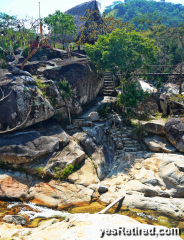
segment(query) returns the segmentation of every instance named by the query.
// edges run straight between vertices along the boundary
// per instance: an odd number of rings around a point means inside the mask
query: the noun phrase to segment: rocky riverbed
[[[148,123],[145,127],[149,135],[152,130],[151,136],[152,140],[149,144],[160,144],[161,147],[155,148],[155,152],[150,151],[146,146],[135,139],[133,128],[118,123],[122,121],[116,114],[103,121],[92,121],[76,120],[74,126],[68,130],[64,130],[57,125],[46,123],[46,127],[38,130],[29,129],[20,131],[12,135],[6,134],[1,137],[1,160],[6,159],[6,161],[1,161],[0,182],[0,193],[1,199],[10,199],[20,200],[26,203],[29,201],[36,204],[74,213],[81,212],[99,212],[104,207],[122,195],[126,197],[116,208],[125,213],[139,209],[139,215],[142,212],[151,211],[179,223],[180,229],[183,229],[182,224],[184,219],[183,196],[183,166],[184,158],[183,154],[174,150],[173,152],[160,150],[163,149],[163,141],[157,139],[153,141],[153,133],[161,133],[162,138],[166,139],[165,130],[164,126],[154,123]],[[60,181],[53,179],[55,167],[61,167],[67,163],[74,165],[78,163],[81,166],[71,174],[66,180]],[[40,176],[38,170],[40,166],[45,169],[45,175]],[[16,211],[9,214],[17,216],[20,212]],[[64,225],[56,220],[50,220],[52,222]],[[6,223],[1,226],[6,229],[9,225]],[[164,149],[171,149],[165,143]],[[66,230],[66,239],[70,239]],[[97,204],[93,207],[90,211],[91,204]],[[11,222],[8,217],[5,222]],[[107,123],[112,126],[107,128]],[[6,216],[5,211],[2,216]]]

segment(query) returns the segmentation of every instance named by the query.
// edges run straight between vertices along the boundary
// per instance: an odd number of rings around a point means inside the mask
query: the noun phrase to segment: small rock
[[[92,121],[98,121],[100,118],[98,113],[94,111],[92,112],[91,112],[88,116],[86,120],[94,122]]]
[[[108,187],[100,185],[98,191],[100,193],[106,193],[108,191]]]
[[[3,222],[4,221],[8,223],[13,223],[17,224],[24,225],[27,223],[27,219],[25,217],[18,215],[7,215],[3,218]]]

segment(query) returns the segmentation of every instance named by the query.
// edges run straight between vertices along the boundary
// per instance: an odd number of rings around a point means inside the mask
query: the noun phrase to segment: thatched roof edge
[[[87,12],[85,11],[89,9],[91,10],[89,11],[95,11],[95,10],[99,12],[99,16],[100,16],[100,12],[98,6],[98,4],[96,0],[92,0],[78,5],[66,11],[65,14],[67,13],[73,16],[75,20],[75,24],[77,27],[77,35],[75,39],[74,39],[72,35],[70,37],[69,35],[65,36],[65,41],[70,42],[74,42],[78,40],[81,34],[81,32],[80,28],[82,24],[85,24],[85,22],[80,20],[81,17],[85,17]]]

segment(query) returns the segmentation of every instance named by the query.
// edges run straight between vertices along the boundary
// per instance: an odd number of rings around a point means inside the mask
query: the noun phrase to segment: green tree
[[[124,29],[117,29],[110,34],[99,36],[98,40],[96,41],[94,45],[86,44],[85,49],[87,54],[97,70],[104,70],[108,69],[112,72],[117,72],[124,75],[125,77],[129,75],[133,72],[138,68],[149,61],[154,59],[158,49],[154,44],[155,41],[143,36],[139,33],[133,30],[133,31],[128,32]]]
[[[112,72],[118,72],[120,77],[122,92],[119,97],[119,107],[121,104],[123,112],[125,112],[127,117],[130,117],[131,109],[137,108],[138,101],[143,100],[146,95],[136,89],[137,87],[132,81],[128,81],[131,74],[138,68],[142,68],[143,64],[147,64],[149,61],[154,59],[158,49],[154,44],[154,40],[144,37],[139,33],[133,30],[128,32],[124,29],[117,29],[109,34],[100,36],[94,45],[85,44],[85,49],[87,54],[97,70],[101,70],[104,71],[108,69]]]
[[[74,23],[74,17],[69,14],[64,14],[58,10],[53,14],[49,14],[47,18],[46,16],[43,20],[46,25],[50,31],[52,35],[51,36],[51,40],[53,40],[55,46],[55,42],[56,40],[64,43],[67,36],[68,35],[73,35],[75,38],[77,30],[76,32],[77,27]]]
[[[21,68],[22,71],[24,67],[24,65],[40,47],[46,45],[47,43],[47,38],[43,37],[38,40],[38,47],[32,47],[32,44],[36,37],[36,30],[39,26],[39,21],[37,20],[33,22],[29,19],[18,19],[14,16],[10,16],[4,13],[0,13],[0,48],[4,56],[8,54],[13,56],[15,60],[12,62],[8,64],[13,67],[19,62],[19,58],[21,57],[23,53],[26,48],[28,49],[26,58],[23,62]],[[19,46],[21,49],[20,53],[17,55],[15,55],[15,51]]]

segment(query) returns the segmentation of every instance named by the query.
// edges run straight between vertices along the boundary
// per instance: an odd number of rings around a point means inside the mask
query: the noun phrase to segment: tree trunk
[[[179,94],[181,94],[182,90],[182,63],[180,66],[180,73],[179,86]]]

